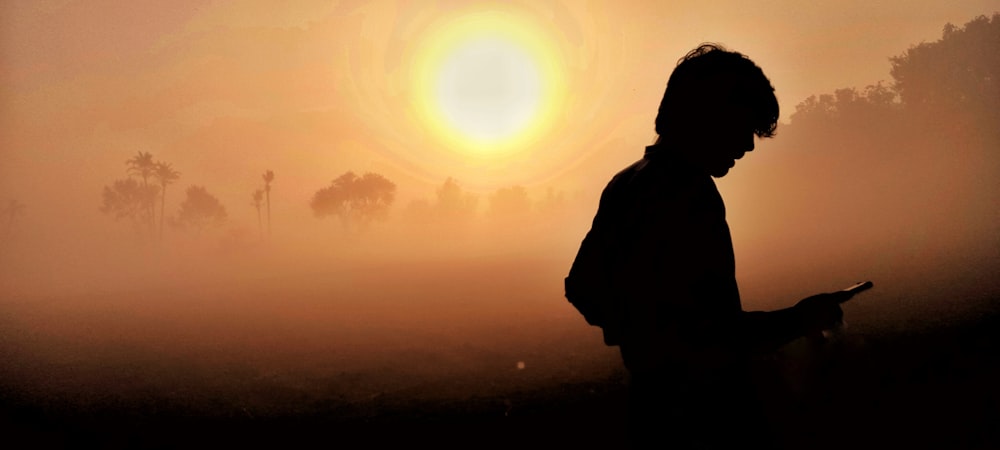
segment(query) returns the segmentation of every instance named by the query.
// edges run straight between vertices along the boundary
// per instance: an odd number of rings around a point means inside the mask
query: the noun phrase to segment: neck
[[[654,157],[668,159],[689,171],[694,172],[708,174],[703,165],[695,156],[693,150],[698,148],[691,143],[677,140],[673,141],[666,140],[661,137],[653,144],[647,147],[646,146],[645,157]]]

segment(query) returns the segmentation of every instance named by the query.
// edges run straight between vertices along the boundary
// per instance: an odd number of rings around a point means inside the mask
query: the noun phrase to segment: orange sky
[[[574,386],[599,409],[613,404],[599,383],[620,385],[620,357],[563,297],[563,283],[609,179],[654,141],[653,122],[669,74],[680,57],[703,41],[713,41],[749,55],[773,81],[785,123],[716,184],[726,203],[742,306],[749,311],[789,307],[801,298],[871,279],[875,288],[843,306],[850,328],[828,356],[851,356],[840,350],[894,341],[896,333],[997,309],[1000,261],[1000,135],[974,107],[920,118],[921,108],[885,108],[870,114],[815,115],[786,127],[796,105],[808,97],[889,80],[890,58],[921,42],[939,41],[946,22],[959,26],[1000,10],[998,0],[759,0],[268,1],[154,0],[0,0],[0,356],[0,403],[11,399],[13,423],[28,423],[27,436],[121,440],[120,428],[100,419],[177,417],[203,431],[197,410],[235,424],[285,424],[304,413],[320,426],[345,411],[373,424],[402,424],[389,407],[455,397],[457,414],[514,402],[548,390],[568,399]],[[309,205],[313,194],[347,171],[380,173],[399,188],[384,222],[347,227],[335,217],[317,218]],[[120,220],[100,212],[103,188],[127,177],[125,161],[144,151],[180,172],[152,222]],[[227,221],[215,228],[172,227],[187,187],[201,185],[226,207]],[[811,341],[774,360],[805,375],[825,357]],[[268,233],[250,199],[269,169],[275,174],[270,197],[274,228]],[[481,126],[520,114],[531,119],[513,135],[479,145]],[[765,386],[809,398],[810,374],[800,381],[776,379]],[[434,195],[449,176],[464,189],[446,209]],[[908,365],[906,358],[890,361],[884,373],[925,375],[926,363]],[[944,358],[943,369],[976,367],[971,359]],[[481,80],[502,88],[472,102]],[[502,208],[496,192],[528,192]],[[12,222],[3,213],[13,199],[25,207]],[[138,437],[162,438],[159,428],[139,426]],[[557,399],[518,410],[546,413]]]
[[[275,9],[273,2],[142,1],[132,2],[55,0],[6,2],[0,8],[0,198],[16,198],[27,204],[34,225],[108,221],[96,213],[102,186],[124,176],[124,160],[143,150],[183,172],[179,185],[204,184],[231,208],[231,220],[252,225],[255,212],[244,205],[266,169],[276,171],[276,212],[307,218],[310,194],[346,170],[382,172],[400,186],[400,206],[409,199],[433,196],[433,188],[450,175],[479,194],[521,183],[535,194],[551,186],[571,192],[599,190],[613,172],[632,159],[655,137],[651,126],[665,81],[677,58],[702,41],[717,41],[754,58],[775,84],[785,119],[806,96],[889,79],[888,58],[919,42],[937,40],[946,21],[960,25],[997,8],[996,1],[866,1],[806,2],[779,0],[762,2],[640,1],[422,2],[394,1],[297,2]],[[415,116],[411,99],[418,54],[425,39],[445,20],[492,9],[541,25],[563,73],[567,93],[549,127],[524,148],[503,158],[479,158],[451,150]],[[175,208],[180,196],[178,188],[167,209]]]

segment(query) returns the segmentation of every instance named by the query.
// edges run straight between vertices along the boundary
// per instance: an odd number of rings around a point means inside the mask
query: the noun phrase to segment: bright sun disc
[[[461,16],[434,29],[422,44],[417,55],[414,100],[419,117],[447,148],[465,155],[492,158],[525,151],[551,126],[562,94],[562,76],[556,52],[545,31],[526,18],[498,12],[488,12]]]
[[[511,42],[500,39],[483,38],[468,41],[455,50],[447,57],[439,71],[435,88],[436,100],[445,119],[460,132],[477,141],[494,142],[510,136],[524,129],[537,112],[541,94],[541,79],[536,66],[528,54]]]

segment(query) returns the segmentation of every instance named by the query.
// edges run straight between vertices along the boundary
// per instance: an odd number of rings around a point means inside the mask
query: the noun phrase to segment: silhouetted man
[[[754,353],[772,351],[798,337],[834,327],[843,319],[839,303],[850,295],[842,293],[821,294],[799,301],[794,307],[772,312],[744,312],[735,279],[733,249],[723,201],[711,177],[724,177],[739,159],[754,149],[754,138],[773,137],[780,111],[773,88],[761,69],[743,55],[706,43],[682,58],[670,77],[654,124],[659,139],[645,150],[643,158],[616,174],[603,192],[597,214],[566,279],[566,295],[591,324],[602,327],[607,345],[619,345],[625,365],[630,372],[630,438],[633,446],[647,445],[674,448],[724,448],[773,446],[749,376],[749,359]]]

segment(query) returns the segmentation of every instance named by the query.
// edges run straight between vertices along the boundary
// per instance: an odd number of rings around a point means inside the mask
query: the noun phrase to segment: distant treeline
[[[990,17],[980,16],[960,27],[947,24],[939,41],[920,43],[889,59],[891,79],[860,88],[851,87],[807,98],[778,130],[776,140],[765,143],[722,183],[725,195],[739,195],[739,200],[727,204],[735,238],[755,259],[745,266],[766,270],[776,264],[766,259],[781,256],[782,263],[817,275],[847,267],[863,271],[873,279],[900,278],[898,285],[921,286],[940,280],[933,286],[979,286],[979,273],[994,273],[1000,265],[1000,118],[1000,13]]]
[[[837,90],[833,93],[810,97],[798,105],[790,120],[797,133],[855,130],[859,131],[890,130],[912,131],[933,128],[944,134],[966,133],[970,131],[989,131],[996,137],[1000,115],[1000,12],[991,16],[980,16],[960,27],[947,23],[940,40],[913,46],[900,55],[890,58],[892,83],[878,82],[863,89],[847,88]]]
[[[180,173],[167,163],[156,161],[150,153],[141,152],[125,161],[127,177],[104,187],[100,211],[130,224],[142,239],[163,238],[164,224],[169,224],[171,229],[198,235],[209,229],[223,225],[227,219],[226,207],[202,185],[192,185],[186,189],[184,198],[175,215],[168,215],[165,207],[167,187],[180,178]],[[518,185],[498,189],[489,196],[486,213],[480,214],[478,196],[463,189],[455,179],[449,177],[436,190],[435,201],[414,200],[399,214],[403,220],[415,226],[434,224],[462,224],[478,219],[502,222],[526,218],[532,212],[553,213],[566,210],[565,192],[548,189],[544,198],[533,201],[525,187]],[[309,203],[315,217],[321,219],[330,216],[340,219],[344,231],[353,234],[364,231],[375,222],[387,220],[396,196],[396,184],[379,173],[365,173],[360,176],[349,170],[315,192]],[[274,173],[268,169],[263,175],[264,187],[253,191],[250,205],[256,209],[261,239],[271,231],[270,196]]]
[[[982,200],[963,200],[973,185],[995,192],[1000,141],[1000,14],[978,17],[961,27],[946,24],[941,40],[916,45],[891,59],[891,82],[880,81],[861,89],[851,87],[805,99],[778,132],[780,138],[767,146],[784,155],[772,166],[756,171],[757,179],[780,181],[764,185],[784,209],[807,211],[819,202],[830,208],[853,212],[865,207],[869,218],[880,219],[875,227],[870,220],[859,227],[927,229],[928,215],[969,213],[954,208],[972,201],[973,209],[984,204]],[[225,222],[227,208],[203,186],[190,185],[176,214],[168,216],[165,205],[167,188],[182,175],[168,163],[155,161],[150,153],[141,152],[126,161],[126,177],[104,187],[101,211],[129,223],[145,238],[163,237],[164,226],[199,233]],[[435,190],[433,200],[414,200],[393,216],[415,226],[478,220],[509,221],[567,210],[567,193],[549,188],[543,198],[533,200],[524,186],[507,186],[491,193],[482,209],[478,196],[463,189],[456,179],[448,178]],[[396,184],[380,174],[346,172],[315,192],[311,199],[302,199],[317,218],[338,217],[346,232],[361,232],[376,222],[388,220],[396,199]],[[268,169],[263,175],[264,186],[253,190],[250,205],[256,209],[261,238],[270,233],[270,197],[274,173]],[[795,177],[808,177],[798,186],[813,186],[813,196],[790,196],[786,186],[796,186]],[[844,196],[833,196],[822,189],[842,189],[847,179],[853,185]],[[924,205],[932,201],[945,201],[945,207],[937,208]],[[921,212],[914,212],[914,202],[924,206]],[[969,183],[987,176],[987,181]]]

